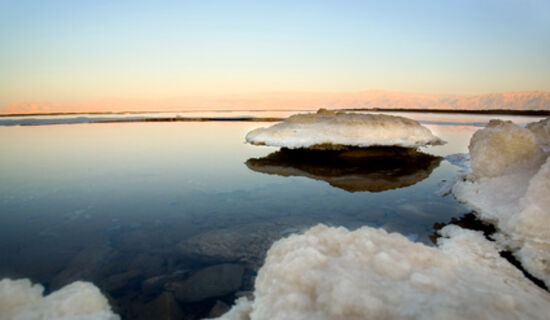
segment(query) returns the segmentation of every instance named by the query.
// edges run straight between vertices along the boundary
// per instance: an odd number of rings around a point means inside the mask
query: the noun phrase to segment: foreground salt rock
[[[382,229],[364,227],[355,231],[319,225],[300,235],[294,235],[276,242],[269,250],[264,266],[260,269],[255,284],[255,300],[239,299],[233,309],[220,319],[472,319],[546,319],[550,309],[550,295],[526,279],[521,272],[500,256],[494,246],[479,233],[451,225],[442,229],[437,248],[415,243],[398,233],[388,233]]]
[[[120,317],[112,312],[107,300],[101,293],[99,289],[89,282],[76,281],[46,296],[43,296],[44,288],[39,284],[32,284],[30,280],[26,279],[13,280],[5,278],[0,281],[0,320],[33,320],[50,319],[73,320],[118,320]]]
[[[547,153],[550,153],[550,118],[547,118],[537,122],[529,123],[526,127],[532,132],[533,132],[542,150]]]
[[[367,114],[336,112],[321,109],[315,113],[309,113],[293,115],[282,122],[267,128],[260,128],[250,131],[246,136],[246,142],[256,145],[265,145],[295,149],[299,148],[318,149],[340,149],[351,146],[358,147],[385,146],[395,146],[413,148],[429,145],[437,145],[445,143],[441,139],[433,135],[431,131],[414,120],[402,117],[379,114]]]
[[[525,269],[532,275],[544,281],[550,287],[550,159],[545,147],[550,145],[550,136],[548,132],[549,118],[522,128],[512,123],[495,120],[491,121],[487,127],[476,132],[473,136],[469,146],[471,157],[471,173],[468,178],[458,182],[453,189],[456,198],[472,207],[480,219],[495,224],[498,231],[495,238],[500,246],[511,251]]]

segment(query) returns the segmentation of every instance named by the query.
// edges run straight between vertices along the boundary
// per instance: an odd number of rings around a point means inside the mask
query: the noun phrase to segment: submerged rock
[[[283,225],[276,225],[272,223],[254,223],[231,228],[210,231],[199,234],[183,241],[178,244],[178,250],[180,254],[193,260],[197,260],[210,263],[217,262],[238,262],[244,264],[253,269],[257,270],[262,263],[266,253],[273,242],[281,238],[288,229]]]
[[[166,283],[178,281],[184,278],[188,273],[179,272],[181,273],[176,273],[164,275],[155,276],[147,279],[142,282],[141,287],[142,291],[146,294],[150,294],[159,292],[163,288]]]
[[[293,149],[300,148],[327,150],[339,150],[348,146],[362,147],[381,146],[395,146],[413,148],[429,145],[436,145],[444,143],[441,139],[433,135],[430,130],[414,120],[408,118],[381,114],[370,114],[335,112],[321,109],[316,113],[296,114],[268,128],[260,128],[253,130],[246,135],[246,141],[251,144],[284,147]]]
[[[198,271],[185,280],[180,282],[174,282],[166,284],[166,289],[173,292],[177,300],[184,303],[196,302],[211,298],[220,297],[236,291],[241,287],[244,270],[243,266],[236,264],[221,264],[205,268]]]
[[[179,305],[174,296],[172,292],[164,292],[150,302],[144,305],[140,305],[136,310],[138,319],[142,319],[147,320],[151,319],[158,320],[169,320],[184,319],[184,315],[182,310]]]
[[[263,173],[284,176],[303,176],[314,179],[328,182],[332,186],[351,192],[358,192],[363,191],[378,192],[413,185],[429,176],[434,169],[439,165],[441,158],[406,148],[353,148],[343,151],[319,151],[303,149],[294,150],[288,149],[283,149],[262,158],[251,158],[245,163],[251,170]]]
[[[103,272],[103,268],[107,263],[115,254],[115,250],[108,246],[98,245],[100,246],[95,245],[86,248],[76,255],[71,261],[68,266],[55,277],[50,284],[50,288],[57,289],[74,281],[81,280],[95,281],[99,279]]]
[[[211,317],[219,317],[226,313],[230,308],[230,306],[229,306],[225,303],[223,301],[217,300],[215,304],[210,311],[208,316]]]

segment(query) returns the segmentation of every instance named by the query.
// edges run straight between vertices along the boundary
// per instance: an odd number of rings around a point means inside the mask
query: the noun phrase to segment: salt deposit
[[[534,122],[527,125],[526,128],[530,130],[534,133],[537,141],[545,153],[550,153],[550,118],[546,118],[538,122]]]
[[[35,320],[46,319],[69,320],[116,320],[121,318],[112,312],[107,300],[101,293],[97,287],[88,282],[76,281],[46,296],[43,296],[44,288],[38,284],[32,284],[30,280],[26,279],[12,280],[7,278],[0,281],[0,320]]]
[[[400,234],[387,232],[382,229],[364,227],[355,231],[319,225],[300,235],[294,235],[276,242],[269,251],[264,266],[260,269],[255,285],[255,299],[251,301],[241,298],[233,309],[221,319],[447,319],[545,319],[550,311],[550,295],[527,280],[521,272],[501,257],[493,245],[477,232],[462,229],[456,226],[447,226],[441,232],[444,237],[438,240],[438,248],[412,242]]]
[[[521,169],[531,168],[539,166],[543,160],[542,153],[536,138],[534,134],[529,130],[518,126],[509,121],[491,120],[485,129],[476,131],[472,137],[470,143],[469,148],[471,159],[471,166],[473,174],[478,178],[485,177],[494,177],[517,171]]]
[[[433,135],[431,131],[414,120],[402,117],[378,114],[366,114],[335,112],[321,109],[316,113],[298,114],[290,117],[282,122],[267,128],[260,128],[253,130],[246,135],[246,141],[252,144],[284,147],[294,149],[299,148],[322,149],[340,149],[346,146],[366,147],[377,146],[396,146],[412,148],[428,145],[436,145],[444,143],[441,139]]]
[[[521,128],[509,122],[491,121],[487,127],[476,132],[471,139],[470,148],[473,175],[456,184],[453,191],[457,199],[473,207],[481,219],[495,224],[499,232],[495,237],[500,245],[513,253],[527,271],[550,286],[550,159],[544,154],[545,146],[550,145],[550,135],[548,135],[548,119]]]

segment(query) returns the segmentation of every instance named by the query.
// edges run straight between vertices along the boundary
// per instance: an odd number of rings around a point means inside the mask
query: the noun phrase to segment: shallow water
[[[0,257],[0,278],[30,278],[52,291],[75,280],[91,280],[108,295],[115,311],[130,319],[156,314],[187,315],[188,319],[206,316],[218,300],[229,304],[235,299],[236,293],[252,289],[254,277],[270,244],[279,238],[321,223],[353,229],[368,225],[402,233],[412,240],[430,244],[436,229],[453,218],[458,218],[470,212],[445,192],[445,186],[459,175],[461,169],[438,157],[467,152],[468,141],[472,133],[494,116],[423,114],[404,114],[426,124],[435,134],[449,142],[443,146],[424,148],[420,151],[430,156],[418,158],[419,164],[406,156],[391,164],[368,165],[337,161],[313,161],[302,155],[281,158],[277,148],[251,146],[244,143],[244,135],[251,129],[270,124],[249,122],[208,122],[84,124],[19,127],[0,127]],[[218,288],[208,289],[208,278],[218,276],[216,267],[224,262],[238,266],[225,276],[236,278],[231,285],[221,283]],[[194,281],[193,294],[183,294],[182,290],[198,273],[205,282]],[[519,123],[535,121],[541,118],[505,116]]]

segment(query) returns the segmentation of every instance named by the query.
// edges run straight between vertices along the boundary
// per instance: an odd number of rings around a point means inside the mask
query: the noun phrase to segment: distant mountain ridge
[[[108,99],[80,101],[71,101],[55,103],[19,103],[7,105],[0,107],[0,114],[18,114],[41,113],[72,112],[168,111],[193,110],[224,110],[309,109],[326,108],[333,109],[356,108],[424,109],[469,110],[550,110],[550,92],[542,91],[531,91],[496,93],[477,95],[430,94],[399,92],[380,90],[368,90],[370,91],[335,93],[298,92],[274,92],[266,93],[184,97],[158,100],[132,99]]]

